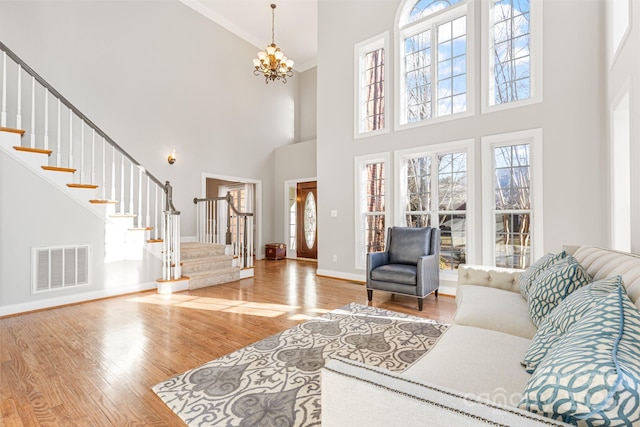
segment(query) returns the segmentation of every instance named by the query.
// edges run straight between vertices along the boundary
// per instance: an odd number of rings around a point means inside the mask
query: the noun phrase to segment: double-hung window
[[[399,51],[397,101],[397,126],[402,127],[428,123],[437,118],[450,117],[465,113],[472,113],[473,99],[473,89],[471,85],[473,78],[473,46],[472,40],[473,30],[473,9],[469,1],[453,0],[420,0],[406,4],[400,15],[398,26]]]
[[[359,157],[355,159],[356,182],[358,191],[356,210],[357,214],[356,235],[356,268],[362,269],[366,268],[366,253],[384,251],[386,243],[386,232],[388,212],[387,196],[389,183],[386,175],[390,156],[386,154]]]
[[[483,223],[484,261],[486,265],[524,269],[542,255],[542,152],[542,132],[538,129],[486,137],[482,138],[483,160]]]
[[[468,175],[472,154],[473,140],[456,142],[435,146],[396,151],[396,168],[398,172],[397,189],[399,195],[397,209],[399,225],[413,227],[435,227],[441,229],[440,265],[442,270],[456,270],[458,265],[466,262],[468,254],[467,236],[469,232],[468,203],[470,193]]]

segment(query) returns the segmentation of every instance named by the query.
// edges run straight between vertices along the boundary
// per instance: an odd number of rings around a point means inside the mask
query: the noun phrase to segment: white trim
[[[607,26],[609,30],[607,36],[608,41],[607,46],[610,68],[612,68],[616,61],[631,32],[632,26],[632,2],[628,0],[607,0]],[[618,27],[614,21],[615,14],[613,5],[623,2],[626,2],[626,19],[624,32],[618,41],[614,40],[614,35],[613,31]],[[624,8],[618,9],[623,10]]]
[[[337,271],[322,269],[317,269],[316,275],[329,277],[346,280],[360,282],[364,285],[366,282],[366,277],[364,274],[360,274],[346,273],[341,271]]]
[[[297,251],[292,250],[289,246],[289,241],[290,237],[289,230],[289,219],[288,192],[291,187],[297,190],[297,184],[304,182],[317,182],[317,177],[312,177],[310,178],[305,178],[297,179],[285,180],[283,184],[284,186],[284,199],[283,197],[284,217],[283,241],[287,245],[286,258],[291,259],[297,259]]]
[[[389,93],[389,68],[388,64],[391,59],[391,53],[389,47],[389,31],[386,31],[381,34],[368,39],[354,45],[354,139],[358,139],[387,133],[389,132],[390,122]],[[384,78],[383,82],[384,102],[384,127],[380,129],[372,131],[361,131],[361,108],[363,56],[367,53],[376,50],[382,48],[384,53],[384,61],[383,68]]]
[[[392,211],[392,194],[390,190],[392,186],[393,177],[390,153],[386,152],[354,157],[354,167],[355,205],[354,209],[355,215],[355,268],[363,271],[366,267],[366,257],[364,253],[361,253],[364,246],[363,235],[363,220],[362,222],[363,211],[361,203],[363,199],[362,190],[362,173],[363,169],[366,164],[381,162],[385,164],[385,173],[384,177],[385,181],[385,230],[391,224],[393,224]]]
[[[631,152],[632,148],[631,137],[631,97],[632,91],[630,80],[626,80],[610,104],[609,113],[610,150],[609,154],[610,162],[610,218],[611,248],[627,252],[631,252],[632,238],[631,234],[632,226],[632,213],[631,209],[632,203],[632,159]]]
[[[206,179],[214,179],[244,183],[255,184],[255,203],[254,210],[255,242],[255,255],[257,261],[264,258],[263,250],[264,250],[262,231],[262,223],[263,219],[262,210],[262,181],[248,178],[228,176],[204,172],[202,175],[201,186],[201,197],[206,199]]]
[[[481,81],[481,110],[482,114],[505,110],[543,102],[543,0],[530,0],[530,83],[530,98],[499,104],[492,104],[493,98],[490,94],[490,89],[493,83],[493,75],[491,61],[493,57],[493,39],[492,35],[493,23],[493,12],[494,0],[482,0],[481,15],[481,75],[486,76]]]
[[[115,289],[107,289],[59,297],[45,299],[15,304],[0,306],[0,317],[3,316],[13,315],[33,311],[90,301],[105,298],[129,294],[147,290],[156,289],[158,283],[154,282],[148,282],[139,284],[127,286]]]
[[[476,33],[475,4],[473,0],[464,1],[405,25],[401,27],[401,21],[415,3],[415,0],[406,0],[401,3],[396,12],[395,29],[394,34],[396,41],[396,56],[394,62],[394,70],[395,74],[394,83],[394,130],[397,131],[454,120],[475,115],[476,91],[475,83],[477,70],[475,53],[477,45],[476,40]],[[432,65],[431,77],[432,91],[436,96],[432,96],[432,114],[431,118],[411,123],[403,123],[405,117],[406,103],[404,99],[406,95],[403,88],[404,62],[404,40],[408,37],[424,31],[429,28],[437,28],[438,24],[452,20],[466,15],[466,110],[462,112],[437,116],[437,66]],[[437,34],[432,34],[432,64],[437,64],[437,49],[438,43]]]
[[[543,133],[541,128],[533,129],[481,137],[482,163],[482,236],[483,248],[482,265],[495,266],[495,229],[494,212],[495,201],[494,178],[494,147],[530,143],[530,151],[531,191],[532,222],[531,226],[532,230],[531,250],[532,262],[544,255],[543,208]]]

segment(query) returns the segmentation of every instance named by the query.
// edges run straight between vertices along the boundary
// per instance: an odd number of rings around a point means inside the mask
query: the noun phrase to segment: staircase
[[[182,266],[182,273],[189,278],[189,289],[195,289],[235,281],[240,279],[240,269],[233,266],[233,255],[225,255],[225,245],[219,244],[190,242],[188,243],[182,243],[180,247]]]

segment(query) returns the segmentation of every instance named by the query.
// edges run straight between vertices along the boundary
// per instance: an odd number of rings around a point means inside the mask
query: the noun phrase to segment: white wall
[[[363,270],[356,270],[354,259],[355,247],[354,157],[374,153],[390,152],[392,156],[394,150],[472,138],[476,141],[476,180],[480,181],[480,137],[525,129],[542,128],[544,143],[544,251],[559,250],[564,243],[606,245],[608,240],[607,215],[608,198],[607,194],[606,129],[604,58],[604,3],[597,0],[553,0],[544,2],[544,103],[481,115],[478,104],[472,117],[389,133],[357,140],[353,140],[354,88],[353,73],[350,66],[329,66],[333,64],[353,64],[353,45],[388,30],[393,34],[396,11],[400,1],[379,0],[365,2],[345,0],[319,3],[318,110],[318,156],[319,244],[319,269],[336,273],[348,278],[363,274]],[[480,249],[481,230],[479,224],[474,234],[469,237],[469,244]],[[476,259],[468,262],[482,262],[482,253],[478,250]],[[389,58],[394,58],[395,44],[392,40]],[[394,74],[391,66],[387,81],[391,84]],[[339,217],[329,216],[332,209],[338,210]],[[332,262],[332,255],[337,255],[338,262]],[[478,204],[481,199],[479,192],[475,198]],[[393,203],[393,194],[385,202]],[[393,99],[393,85],[389,95]]]

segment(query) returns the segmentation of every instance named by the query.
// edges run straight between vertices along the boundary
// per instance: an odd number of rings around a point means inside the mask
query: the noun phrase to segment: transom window
[[[472,104],[469,98],[469,83],[472,71],[466,64],[473,62],[469,56],[473,22],[466,2],[458,0],[440,1],[428,0],[419,0],[401,16],[399,24],[400,60],[399,69],[399,126],[429,122],[433,118],[450,116],[469,111]]]

